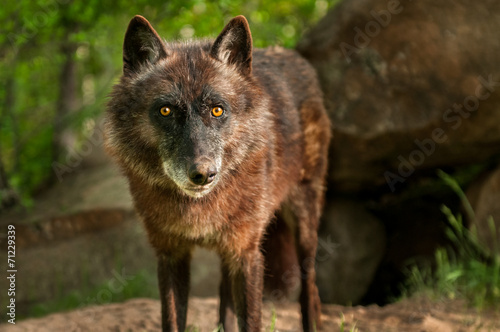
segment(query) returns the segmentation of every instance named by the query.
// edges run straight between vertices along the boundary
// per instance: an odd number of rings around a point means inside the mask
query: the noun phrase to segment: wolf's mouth
[[[180,167],[176,168],[171,165],[173,164],[167,161],[163,161],[162,165],[165,173],[176,185],[180,191],[189,196],[195,198],[199,198],[204,196],[211,192],[218,182],[220,176],[214,176],[209,182],[204,180],[204,184],[197,184],[192,178],[188,178],[188,174],[185,173]]]
[[[215,183],[211,183],[209,184],[204,186],[190,187],[192,186],[186,187],[182,187],[180,188],[183,192],[189,196],[196,198],[200,198],[211,192],[214,187]]]

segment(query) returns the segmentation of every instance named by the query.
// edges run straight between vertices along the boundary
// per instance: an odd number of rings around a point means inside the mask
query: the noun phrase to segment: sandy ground
[[[381,332],[387,331],[410,332],[435,332],[500,331],[500,312],[486,312],[478,313],[473,310],[467,309],[458,301],[437,303],[419,299],[412,299],[382,307],[375,306],[363,307],[346,307],[334,305],[323,305],[322,312],[323,325],[321,331],[341,331],[341,317],[344,316],[345,331],[349,331],[354,326],[358,331]],[[10,332],[31,331],[43,332],[112,331],[160,331],[160,301],[149,299],[134,299],[123,303],[89,307],[69,312],[53,314],[43,318],[25,320],[12,325],[8,324],[0,325],[0,331]],[[210,332],[214,330],[217,324],[217,312],[218,300],[214,298],[191,298],[189,303],[188,322],[188,331]],[[301,331],[300,324],[299,306],[295,303],[286,303],[276,308],[276,331],[284,332]],[[268,332],[272,321],[271,316],[273,304],[265,302],[263,313],[263,326]]]

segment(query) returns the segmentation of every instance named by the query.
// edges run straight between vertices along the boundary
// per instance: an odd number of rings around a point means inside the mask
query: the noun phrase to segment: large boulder
[[[500,152],[500,92],[500,39],[497,34],[500,29],[500,2],[493,0],[476,1],[470,0],[453,0],[437,1],[353,0],[341,2],[320,21],[298,44],[297,49],[317,70],[325,96],[325,105],[334,124],[335,135],[331,148],[329,180],[334,189],[352,191],[373,187],[396,191],[416,172],[431,168],[480,162]]]
[[[322,302],[350,305],[359,304],[371,284],[377,270],[386,250],[386,243],[384,225],[364,208],[363,203],[345,199],[337,199],[326,207],[319,233],[319,242],[316,260],[317,264],[317,282]]]

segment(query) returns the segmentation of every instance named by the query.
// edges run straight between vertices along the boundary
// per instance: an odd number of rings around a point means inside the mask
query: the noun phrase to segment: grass
[[[345,332],[346,330],[345,321],[345,317],[343,313],[341,313],[341,322],[339,327],[339,331],[341,332]],[[359,331],[356,327],[356,322],[351,328],[349,331],[350,332],[359,332]]]
[[[435,254],[435,267],[412,267],[409,272],[409,292],[422,293],[432,298],[464,299],[468,303],[479,309],[490,307],[500,310],[500,256],[497,245],[497,250],[490,251],[479,244],[477,233],[474,228],[469,229],[465,226],[461,214],[454,214],[447,206],[442,206],[441,210],[448,220],[449,224],[446,234],[453,244],[454,248],[439,248]],[[465,212],[470,218],[474,218],[474,212],[458,182],[446,173],[439,171],[439,175],[444,182],[454,190],[462,201]],[[489,223],[491,231],[495,239],[497,233],[493,219],[490,218]]]
[[[270,327],[269,332],[274,332],[275,330],[275,328],[277,316],[275,308],[273,306],[272,312],[271,323]]]

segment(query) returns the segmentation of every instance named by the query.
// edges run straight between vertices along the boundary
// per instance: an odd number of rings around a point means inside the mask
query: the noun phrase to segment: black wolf
[[[107,150],[121,166],[129,182],[136,209],[141,217],[158,258],[158,276],[162,307],[163,331],[185,331],[189,284],[189,264],[193,246],[200,245],[214,250],[221,256],[222,268],[220,319],[225,331],[248,331],[260,331],[264,268],[263,240],[273,237],[266,231],[273,220],[286,224],[293,237],[301,269],[302,284],[300,299],[304,331],[311,331],[320,324],[320,303],[315,282],[314,260],[317,244],[317,227],[323,200],[330,126],[315,73],[311,66],[294,51],[278,48],[252,49],[252,37],[246,20],[242,15],[232,19],[214,41],[167,43],[161,39],[145,18],[137,16],[130,21],[123,45],[123,76],[114,88],[107,108],[106,135]]]

